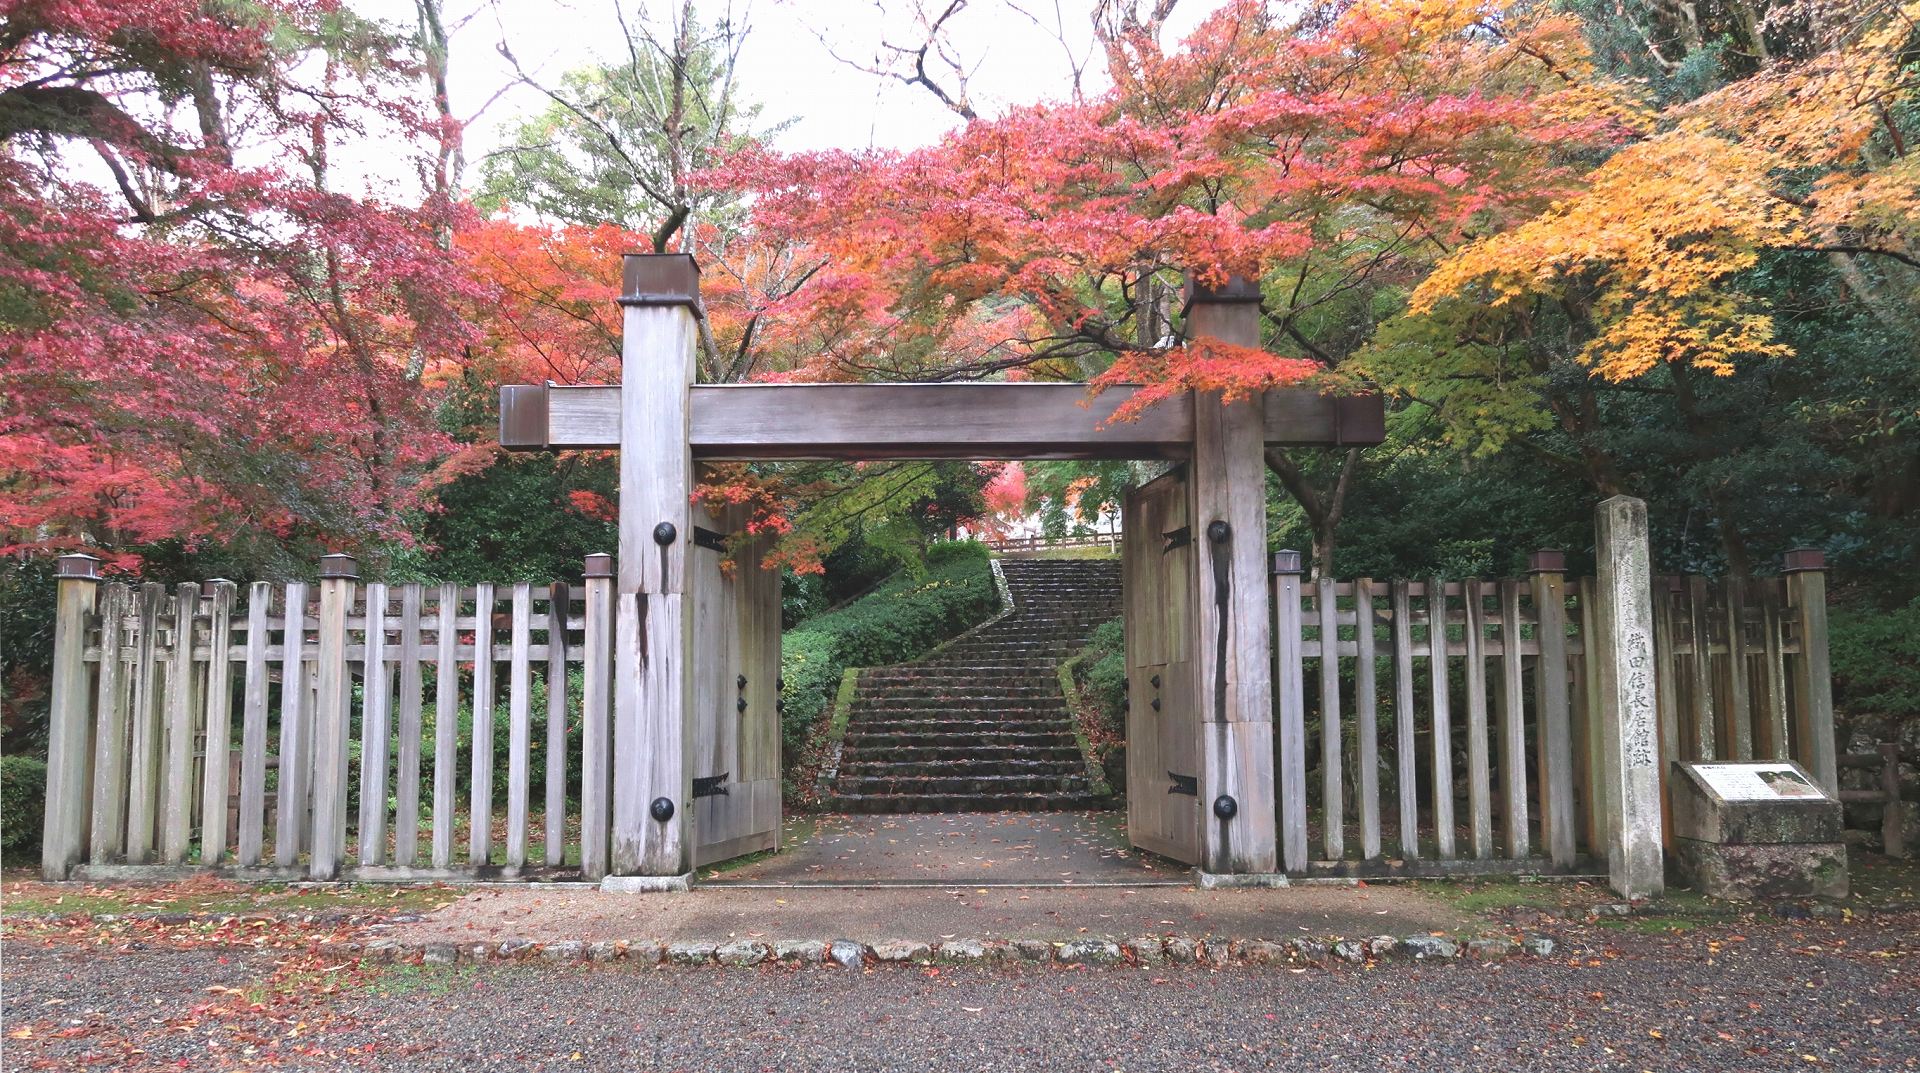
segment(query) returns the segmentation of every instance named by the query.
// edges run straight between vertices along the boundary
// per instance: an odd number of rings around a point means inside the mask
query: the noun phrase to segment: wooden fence
[[[1101,547],[1117,551],[1120,536],[1117,531],[1104,534],[1088,534],[1075,536],[1049,537],[1042,535],[989,538],[983,541],[991,549],[1002,552],[1020,552]]]
[[[1601,678],[1590,652],[1603,613],[1592,578],[1566,578],[1560,552],[1537,552],[1524,579],[1304,580],[1298,552],[1275,554],[1273,596],[1280,836],[1284,869],[1293,874],[1357,875],[1567,871],[1605,860],[1610,810],[1604,800]],[[1814,773],[1831,772],[1834,737],[1825,655],[1824,596],[1816,563],[1739,587],[1700,578],[1658,579],[1655,603],[1655,671],[1663,771],[1671,759],[1796,759]]]
[[[327,557],[319,583],[165,585],[62,585],[61,629],[83,643],[56,649],[56,677],[67,676],[58,698],[85,710],[55,715],[54,727],[81,727],[87,740],[52,742],[45,863],[110,876],[121,866],[220,866],[243,873],[377,879],[548,872],[605,875],[608,849],[608,653],[612,602],[607,556],[590,557],[585,584],[361,585],[345,557]],[[504,701],[504,726],[493,716]]]

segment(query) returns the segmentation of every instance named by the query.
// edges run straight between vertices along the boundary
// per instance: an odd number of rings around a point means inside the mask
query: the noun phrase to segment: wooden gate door
[[[1128,692],[1127,741],[1128,834],[1133,845],[1182,862],[1197,863],[1201,855],[1198,787],[1202,714],[1196,700],[1195,669],[1191,658],[1195,556],[1190,525],[1189,492],[1183,467],[1130,492],[1124,501],[1122,563]]]
[[[759,566],[765,547],[744,533],[745,510],[730,508],[716,518],[697,504],[692,512],[696,528],[688,561],[688,586],[694,615],[690,669],[693,679],[693,864],[700,866],[776,846],[781,822],[778,690],[780,619],[780,575]]]

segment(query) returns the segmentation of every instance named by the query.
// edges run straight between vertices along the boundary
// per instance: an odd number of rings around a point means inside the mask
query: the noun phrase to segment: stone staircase
[[[858,680],[833,791],[825,803],[834,811],[872,813],[1055,810],[1092,807],[1095,803],[1057,676],[1058,664],[1085,644],[1092,629],[1120,613],[1120,567],[1116,560],[1007,559],[1000,562],[1014,610],[966,634],[922,661],[865,670]]]

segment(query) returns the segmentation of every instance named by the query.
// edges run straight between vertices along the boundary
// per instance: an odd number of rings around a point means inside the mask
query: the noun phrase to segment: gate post
[[[88,773],[93,706],[90,677],[84,661],[87,626],[96,604],[100,560],[88,554],[61,555],[57,565],[56,620],[49,714],[49,747],[44,818],[42,866],[45,880],[63,880],[82,857],[88,826]]]
[[[316,704],[311,715],[313,728],[312,801],[313,823],[309,870],[310,879],[321,881],[338,878],[344,856],[349,768],[351,681],[346,654],[348,621],[359,576],[355,557],[337,553],[323,556],[320,565]]]
[[[1659,894],[1664,884],[1660,755],[1655,692],[1650,554],[1645,502],[1626,496],[1615,496],[1598,505],[1596,539],[1599,634],[1587,642],[1597,646],[1604,783],[1594,807],[1611,809],[1607,852],[1611,887],[1625,897],[1636,898]]]
[[[1834,724],[1825,587],[1825,556],[1820,549],[1801,547],[1785,552],[1782,563],[1788,600],[1798,633],[1798,654],[1792,658],[1794,731],[1801,743],[1801,759],[1820,784],[1830,795],[1839,793],[1837,773],[1837,743]]]
[[[688,672],[691,630],[686,581],[686,548],[692,536],[692,463],[689,418],[699,311],[698,268],[685,253],[625,256],[620,304],[624,307],[619,472],[619,537],[615,599],[615,704],[611,889],[660,889],[687,885],[691,869],[691,678]]]
[[[1268,605],[1265,508],[1264,408],[1261,393],[1227,403],[1220,392],[1198,392],[1193,396],[1192,539],[1196,549],[1196,698],[1201,707],[1201,869],[1217,875],[1275,875],[1278,871],[1274,769],[1272,655]],[[1190,340],[1211,339],[1246,347],[1260,346],[1258,282],[1233,276],[1220,288],[1188,278],[1187,336]]]

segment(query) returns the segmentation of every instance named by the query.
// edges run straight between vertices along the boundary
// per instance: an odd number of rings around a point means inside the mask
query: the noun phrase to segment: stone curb
[[[849,940],[731,940],[724,943],[638,940],[536,943],[519,937],[496,942],[425,942],[382,939],[321,944],[321,953],[381,963],[448,965],[459,963],[530,961],[565,963],[620,961],[640,965],[752,967],[762,965],[863,967],[879,965],[1037,965],[1119,967],[1260,965],[1331,968],[1389,963],[1491,962],[1552,956],[1558,946],[1554,939],[1537,935],[1521,939],[1492,937],[1464,940],[1434,935],[1380,936],[1359,939],[1321,940],[1294,938],[1283,940],[1147,937],[1123,941],[1076,939],[1062,941],[953,939],[933,943],[893,939],[869,945]]]

